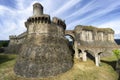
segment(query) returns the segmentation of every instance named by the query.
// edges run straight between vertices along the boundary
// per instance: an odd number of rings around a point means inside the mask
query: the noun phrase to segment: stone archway
[[[74,30],[66,30],[65,33],[65,35],[69,35],[70,36],[74,39],[74,43],[73,47],[75,52],[75,56],[74,57],[78,59],[79,58],[78,55],[78,43],[75,37]]]
[[[65,36],[69,41],[69,45],[70,43],[73,49],[75,46],[75,40],[74,31],[72,30],[66,30],[65,32]],[[74,48],[74,50],[75,50],[75,49]]]
[[[66,30],[65,33],[65,35],[69,35],[75,39],[74,30]]]
[[[65,33],[65,38],[69,41],[69,45],[73,46],[74,44],[75,39],[74,38],[72,35],[66,34]]]
[[[64,37],[67,39],[68,45],[73,54],[72,55],[73,59],[74,57],[75,52],[74,47],[74,40],[73,36],[69,35],[70,34],[66,34]]]

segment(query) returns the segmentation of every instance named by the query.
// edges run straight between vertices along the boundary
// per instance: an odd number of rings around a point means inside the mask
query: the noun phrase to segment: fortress
[[[43,77],[54,76],[61,73],[68,71],[73,65],[73,58],[77,58],[78,59],[82,56],[83,61],[87,61],[87,54],[89,54],[89,53],[95,57],[96,65],[97,66],[99,66],[100,62],[100,56],[104,56],[111,55],[111,51],[114,49],[118,48],[118,47],[114,40],[114,32],[112,29],[108,28],[98,28],[90,26],[87,26],[77,25],[74,30],[66,30],[66,25],[64,21],[56,17],[53,17],[51,21],[51,19],[49,15],[43,13],[43,7],[41,4],[37,3],[36,2],[33,6],[33,16],[29,17],[25,23],[25,25],[27,29],[27,31],[17,36],[10,36],[10,42],[8,48],[8,50],[15,53],[19,53],[19,56],[15,65],[15,66],[14,70],[16,74],[25,77]],[[69,44],[69,42],[65,37],[65,35],[70,35],[73,40],[73,44],[72,48]]]

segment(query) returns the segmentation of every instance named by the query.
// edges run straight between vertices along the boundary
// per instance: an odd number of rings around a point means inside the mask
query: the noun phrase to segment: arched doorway
[[[65,34],[65,38],[69,41],[69,45],[73,47],[74,45],[74,41],[75,41],[73,36],[69,34]]]
[[[74,51],[74,58],[77,58],[78,60],[78,42],[77,44],[76,38],[74,34],[74,31],[68,30],[66,31],[65,32],[65,36],[68,41],[69,41],[69,46],[72,48],[70,49]]]
[[[66,34],[65,37],[68,41],[68,43],[69,47],[72,52],[72,54],[71,54],[74,59],[75,50],[74,49],[74,41],[75,41],[73,36],[69,35],[70,34]]]

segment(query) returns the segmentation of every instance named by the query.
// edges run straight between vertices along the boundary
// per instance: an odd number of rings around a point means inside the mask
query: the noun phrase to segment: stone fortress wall
[[[10,42],[9,46],[11,47],[12,44],[12,46],[15,45],[22,44],[27,36],[28,37],[30,38],[31,34],[36,34],[38,35],[44,33],[49,33],[49,35],[53,35],[57,32],[58,32],[57,36],[62,37],[60,36],[61,34],[63,38],[64,36],[64,32],[63,30],[65,30],[65,34],[65,35],[67,34],[73,37],[78,43],[78,45],[87,46],[98,46],[100,47],[109,45],[108,46],[112,45],[110,46],[112,47],[113,45],[115,46],[116,44],[114,40],[114,31],[110,28],[98,28],[91,26],[89,26],[77,25],[74,30],[66,30],[65,29],[66,29],[66,24],[60,19],[56,17],[53,17],[52,21],[50,20],[50,16],[46,14],[43,14],[43,7],[38,4],[34,4],[36,5],[33,5],[33,14],[35,14],[31,17],[29,17],[25,23],[26,28],[28,28],[27,31],[17,36],[16,35],[12,35],[8,38],[10,38]],[[112,44],[107,44],[108,45],[102,44],[104,42],[108,43],[109,42],[114,44],[111,45]],[[57,30],[55,28],[57,27],[51,27],[54,26],[57,25],[59,26]],[[97,43],[101,43],[100,45]]]
[[[101,55],[103,56],[107,56],[112,55],[111,52],[113,49],[118,48],[118,46],[114,40],[114,31],[110,28],[99,28],[91,26],[87,26],[79,25],[77,26],[76,26],[74,30],[65,30],[65,34],[63,34],[63,30],[62,32],[61,28],[57,31],[59,31],[58,34],[62,34],[64,38],[65,35],[69,35],[72,36],[77,43],[77,47],[78,45],[77,49],[84,50],[84,49],[89,50],[95,53],[101,52],[106,53]],[[17,36],[10,36],[10,42],[8,52],[15,53],[17,53],[19,50],[19,48],[23,42],[24,42],[27,35],[27,32],[25,32]],[[61,19],[59,19],[55,17],[54,17],[52,21],[51,22],[55,24],[59,24],[60,26],[60,23]],[[52,33],[49,33],[49,35],[55,34],[53,32],[55,32],[54,28],[52,32],[51,30]],[[76,54],[76,57],[79,58],[81,57],[77,56],[80,54]],[[41,28],[43,32],[44,30],[44,26],[43,29]],[[32,34],[32,31],[28,31],[29,33],[31,32]],[[74,48],[75,51],[75,45],[73,46]],[[63,29],[65,28],[67,27],[63,27]],[[38,32],[40,32],[39,30]]]
[[[74,30],[66,30],[65,35],[69,35],[73,38],[74,42],[75,58],[80,59],[82,58],[83,61],[87,61],[87,58],[89,58],[93,60],[94,62],[95,60],[96,66],[99,66],[100,62],[100,57],[110,56],[113,55],[112,50],[116,49],[120,49],[119,48],[115,41],[114,40],[114,31],[110,28],[98,28],[91,26],[89,26],[77,25]]]
[[[10,36],[10,42],[8,48],[8,52],[10,51],[13,53],[19,53],[19,57],[15,65],[14,72],[18,75],[26,77],[41,77],[54,76],[58,74],[62,73],[70,69],[73,65],[73,53],[74,55],[74,57],[79,59],[80,57],[80,53],[82,53],[83,61],[85,61],[87,60],[87,56],[85,56],[89,53],[93,53],[93,57],[94,55],[97,62],[96,63],[97,67],[98,66],[100,61],[99,56],[102,53],[110,51],[118,47],[114,40],[114,32],[112,29],[108,28],[98,28],[90,26],[84,26],[80,25],[76,26],[74,30],[64,30],[66,29],[66,25],[64,21],[56,17],[53,17],[51,21],[50,15],[46,14],[43,13],[43,7],[41,4],[37,3],[36,2],[33,6],[33,15],[26,20],[25,25],[27,29],[27,31],[17,36]],[[73,38],[74,42],[73,48],[75,52],[75,55],[69,44],[68,40],[65,37],[65,35],[69,35]]]
[[[62,36],[68,35],[72,36],[78,43],[78,45],[85,46],[89,46],[87,47],[92,46],[97,46],[101,47],[106,46],[112,47],[115,46],[113,47],[117,46],[114,40],[114,31],[110,28],[97,28],[92,26],[88,26],[78,25],[80,26],[76,26],[74,30],[65,30],[65,35]],[[8,45],[22,44],[26,37],[27,36],[27,32],[25,32],[17,36],[13,35],[14,36],[10,36],[10,44]],[[41,28],[41,31],[37,31],[37,33],[38,35],[38,32],[41,33],[46,30],[44,28],[45,25],[43,23],[43,27],[38,27]],[[31,33],[35,33],[34,30],[35,28],[30,27],[28,33],[28,34]],[[60,22],[56,20],[60,20],[57,18],[55,16],[52,21],[53,23],[58,24],[57,22]],[[62,34],[63,31],[59,29],[58,32],[59,30],[59,34]],[[51,31],[53,33],[50,33],[51,35],[54,34],[55,30],[53,28],[53,32]],[[106,42],[107,45],[106,45],[102,42]],[[47,24],[46,26],[48,26]],[[37,30],[39,30],[38,28]],[[29,36],[30,38],[30,35]],[[110,43],[112,44],[109,44]]]
[[[78,25],[80,26],[76,26],[74,30],[75,33],[74,33],[76,41],[77,41],[79,46],[86,47],[101,47],[99,48],[106,47],[116,47],[117,46],[114,40],[114,31],[112,29],[108,28],[98,28],[90,26],[84,26]]]
[[[50,15],[46,14],[43,13],[43,8],[41,4],[37,3],[36,2],[33,6],[33,15],[26,20],[25,25],[27,29],[28,30],[24,33],[15,38],[13,38],[12,37],[13,41],[10,42],[18,42],[20,43],[14,43],[19,45],[16,46],[20,46],[18,51],[15,51],[19,53],[19,56],[16,62],[14,69],[14,71],[17,75],[25,77],[43,77],[54,76],[61,73],[68,71],[73,65],[73,59],[72,55],[73,53],[69,46],[68,42],[64,36],[65,34],[66,25],[65,22],[60,19],[55,17],[51,20]],[[13,40],[15,39],[15,41]]]
[[[84,26],[78,25],[80,26],[76,26],[75,29],[77,39],[84,41],[90,42],[97,41],[109,41],[114,42],[114,31],[112,29],[108,28],[98,28],[90,26]]]
[[[114,31],[110,28],[99,28],[91,26],[89,26],[77,25],[74,30],[66,30],[66,33],[64,34],[72,36],[74,39],[77,46],[77,49],[83,50],[83,52],[87,50],[88,50],[93,53],[95,54],[100,52],[104,53],[104,52],[106,53],[102,55],[104,56],[112,55],[110,54],[106,54],[110,52],[111,54],[111,52],[113,49],[118,47],[119,46],[115,43],[114,38]],[[76,52],[76,57],[78,57],[77,55],[78,51],[76,49],[77,54]]]

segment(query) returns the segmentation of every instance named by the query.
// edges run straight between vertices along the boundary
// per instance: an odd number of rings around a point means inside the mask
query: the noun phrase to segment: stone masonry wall
[[[90,26],[76,26],[74,30],[76,39],[81,45],[88,46],[97,46],[101,47],[106,46],[106,47],[111,46],[113,46],[114,45],[115,47],[114,35],[114,31],[112,29],[106,28],[98,28]],[[113,45],[111,44],[106,45],[102,45],[105,43],[113,43]],[[85,45],[84,43],[89,43]],[[91,43],[90,45],[88,44]],[[100,46],[98,45],[101,44]]]
[[[27,30],[26,34],[26,38],[23,42],[21,47],[19,51],[19,56],[15,65],[14,70],[17,75],[24,77],[45,77],[54,76],[67,71],[73,66],[73,59],[72,55],[73,53],[71,49],[70,50],[68,42],[65,38],[64,35],[66,26],[64,22],[64,21],[61,20],[57,18],[54,21],[54,18],[52,22],[50,19],[50,17],[49,15],[45,15],[40,11],[37,12],[41,12],[41,13],[37,13],[35,12],[36,15],[33,14],[33,16],[27,19],[27,21],[25,23]],[[40,6],[37,2],[36,7],[40,7],[41,5]],[[38,9],[36,10],[42,10],[40,9],[36,8]],[[35,4],[34,5],[35,7]]]

